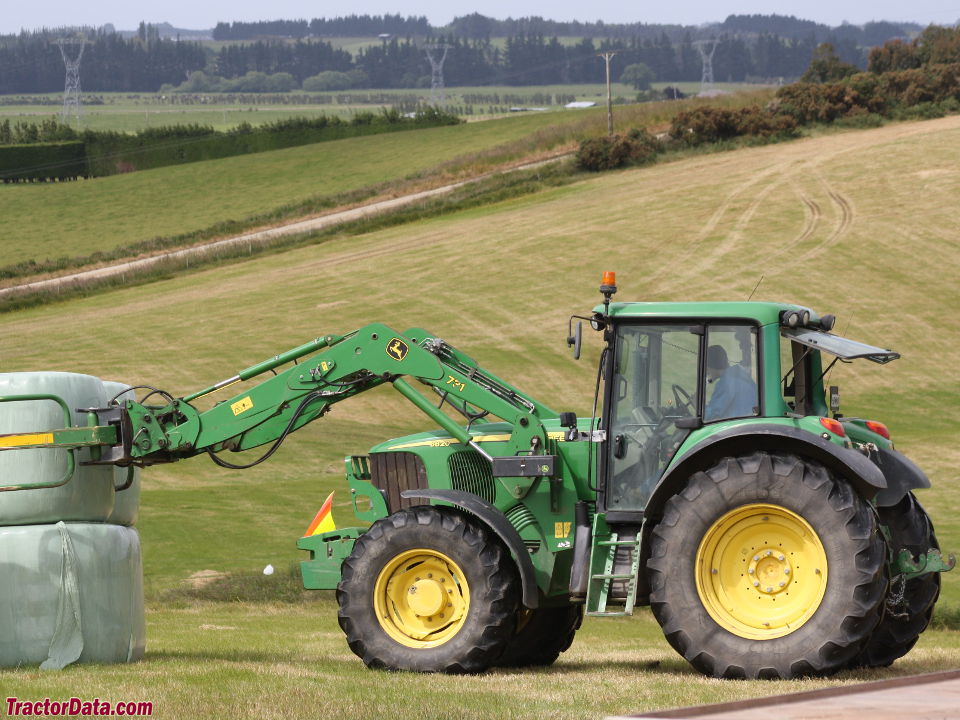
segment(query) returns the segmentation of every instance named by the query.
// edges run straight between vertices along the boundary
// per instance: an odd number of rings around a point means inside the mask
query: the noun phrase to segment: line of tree
[[[224,89],[236,92],[279,91],[298,89],[416,88],[431,85],[431,67],[420,38],[394,36],[350,54],[321,39],[269,40],[225,44],[218,52],[202,44],[161,38],[155,27],[143,24],[132,39],[103,30],[89,32],[81,66],[81,84],[84,91],[102,92],[115,91],[155,92],[161,88],[194,92]],[[443,68],[446,85],[526,85],[594,82],[603,76],[597,52],[616,51],[610,69],[618,79],[629,66],[641,64],[650,69],[655,82],[699,81],[703,64],[697,47],[699,31],[672,38],[668,32],[599,39],[584,38],[573,44],[561,42],[557,35],[520,31],[499,42],[453,34],[434,36],[431,41],[449,46]],[[799,77],[807,67],[819,42],[815,32],[790,37],[764,29],[763,17],[774,27],[788,28],[778,16],[745,16],[741,24],[751,32],[725,32],[718,37],[712,62],[715,80],[722,81]],[[64,63],[54,42],[56,34],[25,33],[0,39],[0,94],[49,93],[63,89]],[[842,60],[860,69],[866,66],[868,50],[847,34],[826,37]],[[358,21],[392,19],[400,24],[412,20],[398,16],[352,16]],[[272,76],[284,76],[268,83],[260,81]],[[901,26],[888,25],[888,32],[896,32]],[[346,24],[352,18],[338,18]]]
[[[384,34],[403,36],[424,36],[451,35],[471,40],[480,40],[530,34],[563,37],[584,37],[628,40],[632,38],[655,39],[665,33],[672,41],[679,41],[688,33],[697,38],[707,38],[721,33],[736,34],[774,34],[793,39],[811,39],[816,44],[833,39],[843,39],[864,47],[879,45],[889,39],[918,32],[922,27],[913,23],[869,22],[862,26],[844,24],[836,27],[783,15],[729,15],[722,23],[700,26],[636,23],[616,23],[569,21],[558,21],[532,16],[500,20],[476,12],[454,18],[447,26],[431,26],[426,17],[391,15],[351,15],[343,17],[251,22],[219,22],[213,30],[215,40],[248,40],[272,38],[343,37],[374,37]]]
[[[309,36],[320,37],[375,37],[381,34],[405,35],[431,35],[433,30],[425,16],[418,17],[395,15],[353,15],[331,18],[316,18],[312,20],[287,20],[248,22],[217,23],[212,33],[213,39],[222,41],[233,40],[246,40],[262,38],[286,38],[301,39]]]

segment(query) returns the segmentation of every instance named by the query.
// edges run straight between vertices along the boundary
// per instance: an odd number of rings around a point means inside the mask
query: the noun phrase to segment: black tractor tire
[[[581,627],[583,616],[583,605],[571,605],[555,607],[543,607],[532,610],[521,610],[518,616],[517,631],[511,639],[499,660],[495,664],[502,667],[542,667],[551,665],[572,645],[576,632]]]
[[[424,672],[477,673],[484,671],[499,658],[514,632],[519,600],[519,576],[509,552],[500,539],[473,516],[449,507],[413,506],[377,521],[359,537],[350,556],[344,561],[336,595],[339,605],[338,620],[352,651],[370,668]]]
[[[886,667],[907,653],[917,642],[921,633],[928,627],[940,591],[941,575],[935,572],[910,579],[892,578],[885,604],[884,616],[864,647],[851,663],[851,667]],[[889,529],[891,549],[894,557],[904,548],[915,557],[933,548],[940,549],[928,515],[912,493],[908,493],[896,506],[877,508],[879,523]]]
[[[651,607],[670,644],[699,671],[707,675],[726,678],[768,679],[829,675],[845,667],[867,641],[880,619],[887,588],[885,547],[871,507],[849,485],[815,462],[795,456],[759,453],[721,460],[708,470],[693,474],[685,488],[666,503],[661,521],[653,528],[647,569],[651,590]],[[789,608],[789,617],[776,615]]]

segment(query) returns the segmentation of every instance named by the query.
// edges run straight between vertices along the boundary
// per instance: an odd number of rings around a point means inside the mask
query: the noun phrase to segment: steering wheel
[[[673,383],[671,387],[678,409],[683,411],[688,415],[692,416],[696,415],[696,410],[695,403],[689,393],[681,386]]]

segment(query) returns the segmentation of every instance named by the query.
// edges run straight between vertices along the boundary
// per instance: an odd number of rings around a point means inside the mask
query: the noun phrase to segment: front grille
[[[495,499],[495,485],[489,462],[473,450],[452,453],[448,459],[451,487],[454,489],[474,494],[492,504]]]
[[[388,508],[391,513],[414,505],[423,504],[428,501],[417,498],[401,498],[400,493],[405,490],[428,488],[426,468],[418,455],[408,452],[383,452],[369,455],[371,482],[386,495]]]

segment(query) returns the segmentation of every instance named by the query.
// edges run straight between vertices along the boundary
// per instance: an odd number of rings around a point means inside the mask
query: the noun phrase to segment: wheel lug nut
[[[767,550],[769,551],[766,551],[766,556],[768,557],[772,555],[772,551],[771,550]]]
[[[755,573],[755,569],[751,567],[751,568],[748,569],[748,573],[750,574],[754,574]]]
[[[780,586],[781,588],[785,586],[785,582],[783,581],[782,580],[779,584],[779,588]]]
[[[785,556],[782,554],[780,554],[777,559],[782,562],[783,561],[785,560]]]
[[[753,561],[759,561],[760,557],[759,555],[754,555],[753,557]]]
[[[711,573],[715,575],[718,574],[718,570],[715,568],[714,567],[711,571]]]
[[[767,592],[772,592],[773,590],[773,588],[769,586],[766,589]]]
[[[788,567],[786,568],[784,568],[784,574],[790,574],[790,568]]]
[[[758,587],[760,585],[759,581],[754,580],[753,585],[754,587]]]

